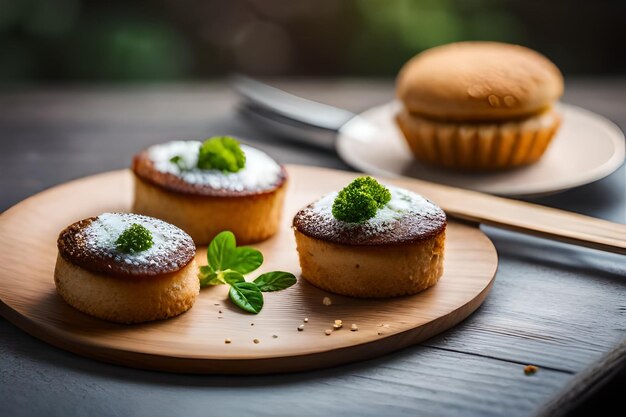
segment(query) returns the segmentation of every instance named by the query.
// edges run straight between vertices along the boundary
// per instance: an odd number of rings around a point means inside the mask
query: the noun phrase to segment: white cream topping
[[[242,144],[241,148],[246,157],[245,166],[240,171],[233,173],[216,170],[204,170],[197,168],[198,154],[201,143],[200,141],[174,141],[153,146],[148,149],[148,156],[152,161],[156,170],[175,175],[190,184],[205,185],[215,189],[223,189],[231,191],[262,191],[273,187],[279,180],[281,172],[281,166],[265,153],[255,148]],[[175,156],[180,156],[182,166],[190,168],[181,170],[178,165],[169,161]]]
[[[190,239],[188,235],[176,227],[160,220],[138,214],[122,213],[102,213],[83,232],[88,246],[96,252],[117,262],[137,266],[157,266],[157,260],[161,260],[171,258],[171,254],[177,252],[183,244],[189,243]],[[124,253],[116,250],[116,239],[134,223],[140,224],[150,231],[152,235],[153,245],[147,250],[134,253]],[[172,267],[176,268],[180,266],[171,263]]]
[[[392,225],[394,221],[408,214],[435,214],[439,212],[439,208],[420,195],[405,189],[393,186],[384,186],[389,189],[391,195],[391,199],[386,205],[376,211],[376,215],[362,223],[358,224],[339,221],[335,219],[332,213],[333,202],[337,196],[338,192],[333,192],[323,197],[314,203],[310,209],[314,213],[320,216],[323,222],[332,222],[339,223],[345,228],[358,227],[363,228],[365,233],[380,233],[387,229]]]

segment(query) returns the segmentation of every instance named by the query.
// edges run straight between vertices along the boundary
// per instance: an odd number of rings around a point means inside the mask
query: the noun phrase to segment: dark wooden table
[[[116,415],[124,416],[289,415],[311,416],[356,415],[510,416],[584,414],[590,408],[579,401],[613,376],[609,392],[625,381],[614,373],[623,372],[626,347],[626,258],[568,246],[485,227],[499,251],[500,265],[494,288],[482,307],[459,326],[418,346],[369,361],[318,371],[285,375],[241,377],[175,375],[117,367],[85,359],[47,345],[0,318],[0,416],[42,415],[55,416]],[[224,83],[193,85],[122,87],[23,88],[0,93],[0,208],[4,210],[24,198],[53,185],[91,174],[127,167],[133,153],[151,144],[174,139],[199,139],[216,134],[235,134],[261,147],[281,162],[350,169],[333,154],[295,144],[280,142],[252,130],[235,116],[236,98]],[[571,210],[622,223],[626,223],[626,178],[624,166],[608,178],[568,192],[534,200],[539,203]],[[389,100],[393,95],[391,82],[326,80],[322,81],[281,82],[281,86],[302,95],[355,111]],[[605,80],[569,80],[565,101],[602,113],[626,129],[626,79]],[[526,363],[540,366],[536,375],[525,376],[523,370]]]

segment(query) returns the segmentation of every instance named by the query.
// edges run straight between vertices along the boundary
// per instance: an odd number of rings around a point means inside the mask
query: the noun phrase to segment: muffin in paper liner
[[[492,170],[505,169],[530,164],[536,161],[542,156],[560,125],[561,117],[553,108],[539,114],[523,119],[498,123],[476,123],[439,121],[418,116],[403,108],[396,116],[396,121],[416,159],[424,163],[437,166],[470,170]]]

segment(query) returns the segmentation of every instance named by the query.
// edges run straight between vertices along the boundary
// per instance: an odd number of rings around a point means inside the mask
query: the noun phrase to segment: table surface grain
[[[621,256],[573,247],[491,228],[483,228],[495,244],[501,259],[495,285],[482,307],[460,325],[420,345],[372,360],[314,372],[250,377],[178,375],[123,368],[78,357],[34,339],[0,318],[0,416],[58,416],[113,415],[127,416],[284,415],[318,416],[341,415],[525,416],[543,414],[556,415],[574,411],[579,399],[624,366],[626,347],[626,260]],[[50,186],[91,174],[127,167],[133,154],[148,145],[174,139],[198,139],[217,134],[233,134],[267,151],[281,162],[350,169],[332,153],[274,139],[253,130],[236,116],[237,98],[223,81],[206,84],[136,86],[76,86],[61,88],[21,88],[0,92],[0,209],[4,210],[23,199]],[[542,204],[566,209],[626,224],[626,172],[624,167],[601,181],[559,194],[530,200]],[[298,94],[357,112],[388,100],[394,95],[391,81],[333,80],[280,81],[275,84]],[[569,80],[564,101],[599,112],[626,129],[626,79],[579,79]],[[537,374],[525,377],[523,370],[528,363],[539,366]]]

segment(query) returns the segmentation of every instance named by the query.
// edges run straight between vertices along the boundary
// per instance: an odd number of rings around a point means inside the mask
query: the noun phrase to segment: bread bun
[[[405,64],[399,74],[397,81],[397,95],[409,112],[418,115],[448,121],[494,121],[524,118],[542,112],[553,104],[563,94],[563,78],[557,67],[543,55],[523,46],[492,42],[459,42],[436,47],[420,53]]]

